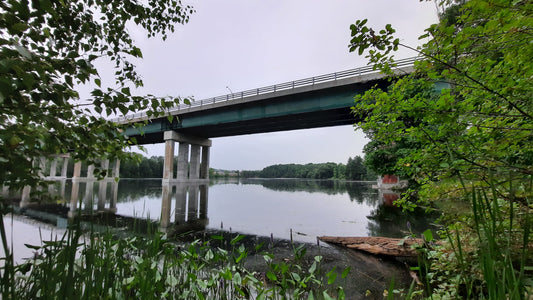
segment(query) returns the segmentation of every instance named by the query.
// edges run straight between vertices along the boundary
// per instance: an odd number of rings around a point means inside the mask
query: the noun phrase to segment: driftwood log
[[[423,245],[423,239],[408,238],[404,239],[380,237],[344,237],[322,236],[318,239],[320,240],[329,243],[345,246],[345,247],[362,251],[377,255],[381,255],[399,257],[416,257],[418,254],[416,250],[411,247],[413,245]]]

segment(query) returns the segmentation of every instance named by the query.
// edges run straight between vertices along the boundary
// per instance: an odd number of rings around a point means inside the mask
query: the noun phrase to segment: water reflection
[[[315,237],[322,235],[353,236],[377,236],[402,237],[409,233],[407,224],[409,223],[413,232],[418,233],[423,232],[435,217],[422,212],[410,213],[403,212],[392,204],[400,196],[390,191],[371,189],[371,183],[356,182],[302,180],[252,179],[241,180],[235,179],[212,180],[208,183],[182,183],[162,184],[160,180],[122,180],[118,182],[111,180],[99,181],[91,180],[81,181],[59,180],[50,185],[47,198],[39,196],[30,202],[21,202],[20,207],[29,208],[59,215],[63,218],[78,216],[97,215],[105,214],[106,225],[135,227],[131,223],[145,224],[156,222],[167,232],[176,233],[221,228],[245,233],[289,239],[290,230],[296,233],[295,240],[307,242],[315,242]]]
[[[208,218],[207,211],[208,205],[207,201],[208,197],[208,183],[193,183],[181,182],[179,183],[163,183],[162,188],[162,200],[160,225],[162,230],[176,234],[191,231],[200,231],[205,229],[208,223]],[[174,210],[172,207],[172,199],[175,198]],[[171,214],[172,210],[174,211],[174,217],[172,222]]]

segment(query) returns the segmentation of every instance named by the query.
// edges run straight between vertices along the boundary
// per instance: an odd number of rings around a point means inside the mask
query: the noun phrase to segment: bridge
[[[301,129],[353,124],[358,121],[351,111],[355,95],[362,94],[374,86],[385,88],[390,84],[387,77],[370,66],[358,68],[254,89],[196,101],[189,104],[181,104],[174,108],[165,111],[165,117],[150,117],[144,112],[125,116],[112,120],[121,124],[143,123],[142,128],[130,127],[125,130],[126,136],[135,137],[138,144],[166,143],[163,182],[182,181],[208,179],[209,163],[209,149],[212,144],[210,138]],[[398,61],[394,72],[400,76],[413,72],[414,57]],[[179,142],[177,169],[174,165],[174,149],[175,142]],[[174,117],[171,122],[167,119],[168,114]]]
[[[132,123],[148,121],[142,128],[129,127],[124,134],[136,138],[138,144],[162,143],[164,132],[170,130],[192,136],[203,138],[212,138],[250,134],[353,124],[356,120],[349,110],[354,104],[354,97],[365,92],[374,85],[386,87],[388,82],[384,75],[374,70],[372,65],[359,68],[278,84],[196,101],[189,104],[182,104],[164,112],[175,117],[171,123],[166,116],[154,118],[143,112],[114,119],[118,123]],[[397,61],[396,73],[400,75],[412,73],[414,58]]]
[[[196,101],[189,104],[181,104],[174,108],[165,111],[165,117],[151,117],[142,112],[117,118],[112,121],[122,124],[141,123],[142,127],[130,126],[123,133],[130,137],[135,137],[138,144],[165,143],[165,159],[164,163],[162,219],[164,224],[168,223],[170,208],[170,192],[174,186],[181,191],[184,184],[200,184],[209,178],[209,153],[212,143],[211,138],[240,135],[353,124],[358,121],[351,111],[355,96],[364,93],[374,86],[385,88],[390,84],[387,77],[369,66],[283,83]],[[82,161],[74,164],[73,185],[71,196],[71,205],[76,208],[80,180],[87,182],[88,189],[92,189],[92,184],[95,179],[93,165],[89,165],[82,176]],[[51,163],[49,177],[42,174],[43,178],[54,180],[65,179],[68,156],[63,157],[41,158],[40,169],[44,171],[47,163]],[[99,198],[103,199],[109,183],[119,176],[120,160],[112,163],[104,159],[100,165],[112,177],[106,177],[99,186]],[[413,71],[414,58],[398,60],[395,72],[399,77]],[[25,187],[22,192],[22,204],[29,200],[30,187]],[[62,158],[63,166],[59,177],[55,168]],[[177,166],[174,162],[175,142],[179,143],[178,147]],[[194,198],[198,191],[193,188],[193,196],[188,196]],[[173,115],[171,123],[166,116]],[[116,184],[111,189],[116,194]],[[5,186],[2,193],[7,191]]]
[[[354,104],[354,97],[365,92],[373,86],[387,87],[389,83],[386,76],[374,70],[372,66],[358,68],[284,83],[240,92],[179,105],[166,111],[164,117],[150,117],[145,112],[124,116],[112,121],[122,124],[142,123],[141,127],[130,126],[123,133],[130,137],[135,137],[138,144],[165,143],[165,155],[163,183],[201,181],[209,178],[209,153],[212,143],[210,138],[300,129],[353,124],[358,121],[351,112],[351,108]],[[49,180],[65,179],[69,156],[63,157],[42,157],[39,162],[42,173],[49,163],[50,176],[40,175]],[[73,181],[95,181],[94,166],[90,164],[82,177],[82,162],[76,162],[74,166]],[[414,57],[397,61],[396,74],[400,76],[413,72]],[[118,178],[120,161],[114,161],[110,167],[110,161],[104,160],[100,166],[113,176],[105,179]],[[25,187],[22,193],[22,200],[29,200],[30,187]],[[177,167],[174,163],[175,142],[179,142]],[[61,159],[64,166],[59,177],[56,168]],[[77,197],[78,191],[73,189],[73,199]],[[168,114],[174,116],[170,122],[167,118]],[[8,187],[4,186],[2,192],[6,193]]]

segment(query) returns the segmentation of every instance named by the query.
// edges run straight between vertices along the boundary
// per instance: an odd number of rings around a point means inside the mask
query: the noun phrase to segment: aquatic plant
[[[275,262],[272,254],[264,253],[266,272],[253,272],[246,269],[243,264],[248,256],[248,249],[240,242],[244,236],[238,235],[225,243],[231,246],[229,250],[213,246],[215,240],[225,239],[225,237],[215,236],[204,241],[198,239],[189,243],[179,244],[168,239],[165,234],[158,232],[145,236],[118,237],[109,231],[103,232],[91,231],[83,233],[78,222],[74,222],[62,237],[51,241],[43,241],[41,245],[26,245],[35,251],[34,258],[15,266],[5,238],[3,242],[7,254],[1,272],[1,288],[3,299],[79,299],[83,298],[126,299],[281,299],[330,299],[333,294],[339,299],[344,299],[343,288],[334,286],[337,276],[335,269],[324,275],[319,267],[321,258],[317,256],[310,269],[304,269],[298,263],[305,253],[304,246],[295,247],[294,256],[291,260]],[[344,271],[342,277],[346,277],[348,271]],[[261,244],[254,251],[260,251]]]

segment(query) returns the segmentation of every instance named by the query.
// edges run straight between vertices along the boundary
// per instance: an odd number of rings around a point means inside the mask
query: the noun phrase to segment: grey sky
[[[179,27],[165,42],[155,39],[146,39],[142,32],[133,32],[143,52],[144,59],[137,64],[139,73],[143,76],[145,87],[139,92],[157,95],[192,96],[197,100],[229,93],[228,88],[235,92],[357,67],[365,65],[366,59],[348,51],[350,36],[349,25],[360,19],[368,18],[371,26],[382,28],[386,23],[391,23],[404,43],[415,46],[419,44],[418,37],[428,25],[435,22],[437,18],[433,2],[420,2],[416,0],[330,0],[326,1],[310,0],[287,0],[283,1],[263,0],[187,1],[196,8],[196,13],[192,15],[189,24]],[[282,163],[338,162],[346,163],[349,156],[362,155],[362,148],[366,142],[362,133],[354,131],[351,126],[335,127],[213,139],[213,146],[211,150],[211,167],[242,170],[259,169],[271,164]],[[148,155],[163,155],[163,145],[147,145]],[[415,56],[413,52],[403,50],[395,57],[400,58]]]

